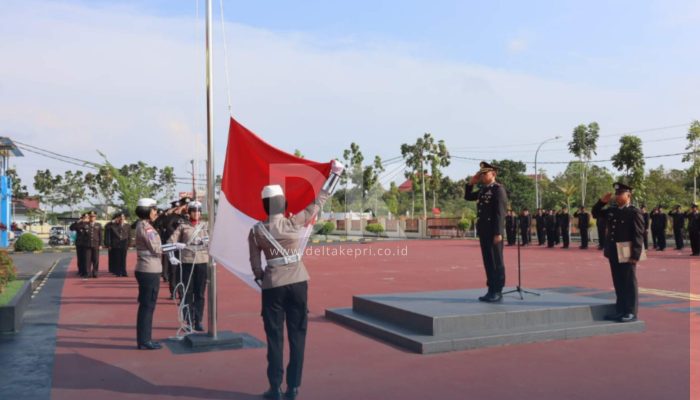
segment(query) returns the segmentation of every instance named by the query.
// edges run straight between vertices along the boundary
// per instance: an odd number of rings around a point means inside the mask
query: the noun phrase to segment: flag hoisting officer
[[[303,250],[300,245],[305,237],[306,227],[313,222],[332,192],[343,169],[343,165],[334,160],[331,169],[331,176],[313,203],[309,204],[304,210],[290,217],[285,216],[287,203],[283,190],[279,185],[270,185],[263,188],[261,195],[264,209],[268,216],[268,221],[257,223],[251,230],[248,237],[251,267],[257,281],[261,282],[262,294],[262,314],[267,340],[267,375],[270,387],[262,396],[269,399],[279,399],[283,396],[280,388],[283,378],[283,336],[285,319],[289,344],[289,360],[286,373],[287,390],[284,394],[286,398],[293,399],[297,396],[301,382],[303,366],[308,317],[307,293],[309,276],[302,260]],[[264,254],[267,265],[263,271],[260,253]]]
[[[483,261],[486,274],[488,291],[486,295],[479,297],[480,302],[502,302],[502,290],[505,284],[505,268],[503,260],[503,234],[506,210],[507,196],[504,186],[496,182],[497,168],[485,162],[481,162],[479,170],[466,185],[465,194],[465,201],[477,201],[477,233],[479,237]],[[478,191],[474,192],[474,186],[480,181],[482,185]]]
[[[604,213],[607,224],[606,246],[604,254],[609,260],[616,296],[616,314],[607,316],[606,319],[621,322],[631,322],[637,320],[638,298],[638,291],[636,275],[636,265],[644,253],[643,242],[644,225],[642,213],[631,204],[632,187],[618,182],[613,185],[615,192],[615,203],[603,209],[613,197],[611,193],[606,193],[596,204],[593,209],[594,218]]]

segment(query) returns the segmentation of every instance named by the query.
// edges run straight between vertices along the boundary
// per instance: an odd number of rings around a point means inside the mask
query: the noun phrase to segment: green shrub
[[[369,232],[374,233],[378,235],[384,232],[384,228],[381,224],[377,223],[369,223],[365,228],[365,230]]]
[[[322,235],[327,235],[335,230],[335,228],[336,228],[334,223],[330,221],[329,221],[318,223],[314,226],[314,230],[317,234]]]
[[[43,249],[43,241],[35,235],[30,233],[25,233],[18,238],[15,243],[15,251],[38,251]]]
[[[459,222],[458,220],[457,226],[458,230],[462,231],[462,232],[466,231],[470,228],[471,224],[469,220],[465,218],[462,218]]]
[[[6,251],[0,251],[0,294],[4,290],[8,283],[16,278],[16,270],[12,259]]]

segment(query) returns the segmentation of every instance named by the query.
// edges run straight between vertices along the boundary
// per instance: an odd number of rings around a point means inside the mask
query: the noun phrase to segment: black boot
[[[281,400],[282,398],[282,392],[280,388],[278,387],[276,388],[270,387],[266,392],[262,394],[262,398],[263,397],[267,399],[277,400]]]

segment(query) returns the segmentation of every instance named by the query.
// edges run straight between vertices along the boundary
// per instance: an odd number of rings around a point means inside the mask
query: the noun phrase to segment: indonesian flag
[[[248,238],[249,232],[255,223],[266,220],[267,216],[264,210],[261,197],[263,186],[277,184],[282,185],[288,205],[288,212],[296,213],[304,209],[314,200],[330,174],[331,163],[320,163],[297,157],[271,146],[231,117],[228,142],[221,189],[213,235],[210,244],[210,255],[219,263],[253,288],[259,290],[250,266]]]

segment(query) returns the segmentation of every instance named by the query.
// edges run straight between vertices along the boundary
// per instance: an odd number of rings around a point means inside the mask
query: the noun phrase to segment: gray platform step
[[[548,292],[538,296],[526,296],[525,300],[520,300],[516,295],[507,297],[503,303],[493,304],[482,303],[475,300],[482,291],[463,290],[459,291],[426,292],[360,296],[353,297],[353,309],[327,309],[325,317],[391,343],[418,353],[435,353],[501,345],[576,338],[626,332],[639,332],[645,329],[645,322],[621,323],[604,321],[603,316],[614,311],[614,305],[605,300]]]

